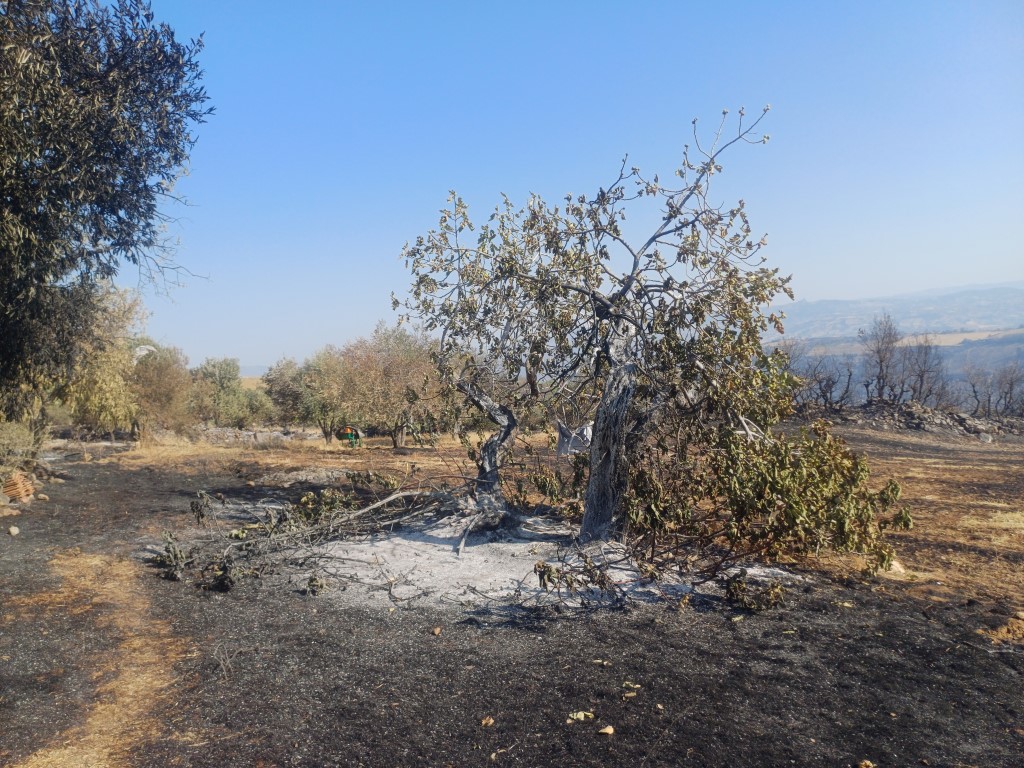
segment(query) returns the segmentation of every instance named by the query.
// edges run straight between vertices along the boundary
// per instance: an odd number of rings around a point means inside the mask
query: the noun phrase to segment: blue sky
[[[731,3],[657,2],[374,3],[153,0],[154,13],[185,39],[205,32],[205,83],[217,112],[200,129],[188,176],[178,186],[192,205],[166,210],[178,219],[170,234],[180,239],[176,261],[198,275],[164,297],[147,290],[148,330],[159,342],[182,347],[194,366],[207,357],[238,357],[244,366],[261,366],[368,334],[379,319],[391,319],[390,295],[409,284],[399,256],[404,243],[434,226],[449,189],[457,189],[482,221],[504,193],[521,202],[532,190],[553,202],[569,192],[592,193],[614,175],[623,156],[649,174],[671,175],[690,136],[692,117],[709,130],[725,108],[755,113],[768,102],[770,144],[730,151],[717,191],[726,204],[743,197],[755,231],[769,234],[768,262],[793,275],[797,299],[858,298],[969,284],[1024,280],[1024,11],[1024,2]]]

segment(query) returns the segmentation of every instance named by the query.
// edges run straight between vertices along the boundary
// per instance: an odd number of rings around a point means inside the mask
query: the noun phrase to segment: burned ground
[[[757,614],[734,610],[713,595],[697,596],[687,604],[642,605],[622,610],[357,607],[254,579],[225,594],[163,580],[141,554],[167,530],[196,531],[188,504],[200,488],[248,499],[265,492],[254,480],[283,468],[271,452],[155,462],[138,453],[112,461],[72,460],[60,466],[66,482],[45,486],[47,496],[10,519],[22,532],[0,544],[0,764],[16,766],[564,765],[855,766],[867,760],[878,766],[1015,766],[1024,752],[1024,521],[1021,442],[866,432],[850,433],[879,477],[894,476],[904,485],[917,527],[896,537],[901,573],[863,580],[851,561],[834,558],[790,565],[805,579],[780,609]],[[350,453],[369,462],[372,451]]]

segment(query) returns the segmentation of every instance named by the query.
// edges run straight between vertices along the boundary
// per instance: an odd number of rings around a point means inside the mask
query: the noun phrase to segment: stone
[[[13,525],[8,528],[9,535],[13,537],[18,535],[20,533],[20,529],[16,526]]]

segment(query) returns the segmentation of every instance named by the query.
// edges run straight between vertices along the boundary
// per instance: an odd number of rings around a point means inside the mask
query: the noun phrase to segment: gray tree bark
[[[489,419],[500,428],[486,440],[481,448],[477,461],[478,473],[475,483],[476,495],[483,494],[494,495],[499,493],[499,462],[502,449],[518,427],[518,422],[511,409],[496,402],[471,382],[460,379],[455,384],[456,388],[478,407],[486,413]]]
[[[626,463],[626,420],[636,387],[636,366],[634,362],[622,362],[633,335],[619,332],[609,341],[606,348],[612,367],[605,382],[601,400],[596,411],[590,453],[590,469],[585,498],[585,510],[579,537],[581,542],[608,539],[615,527],[623,495],[627,487],[628,473]]]

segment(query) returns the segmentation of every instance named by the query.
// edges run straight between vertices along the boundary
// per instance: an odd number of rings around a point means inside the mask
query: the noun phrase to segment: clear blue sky
[[[718,190],[724,203],[744,197],[755,231],[769,233],[768,262],[793,275],[798,299],[855,298],[1024,278],[1024,2],[864,2],[852,3],[562,2],[388,3],[153,0],[154,13],[185,39],[205,32],[204,79],[217,113],[200,129],[189,176],[178,185],[192,207],[176,209],[177,262],[199,275],[167,298],[147,293],[148,330],[159,342],[182,347],[194,366],[209,356],[239,357],[243,366],[269,365],[286,354],[300,360],[328,342],[339,344],[370,332],[380,318],[393,319],[389,296],[409,284],[399,255],[404,243],[434,226],[449,189],[459,190],[482,221],[504,193],[521,202],[531,190],[553,202],[568,192],[592,193],[616,171],[621,158],[667,179],[678,162],[695,116],[709,129],[725,108],[755,113],[768,102],[770,144],[731,151]]]

